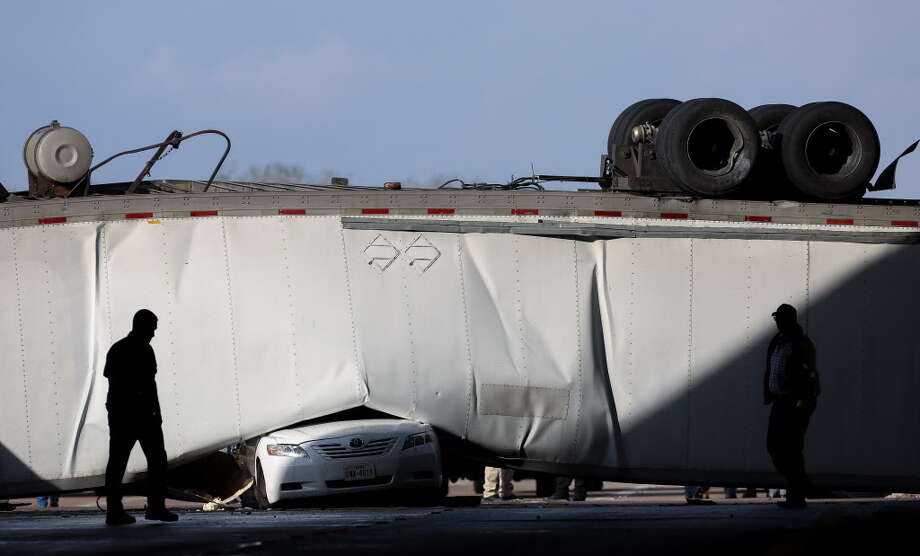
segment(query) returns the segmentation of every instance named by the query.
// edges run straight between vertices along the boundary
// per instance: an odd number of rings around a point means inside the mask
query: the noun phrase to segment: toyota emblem
[[[348,444],[350,447],[355,449],[363,447],[365,443],[364,442],[361,438],[355,437],[351,439],[350,440]]]

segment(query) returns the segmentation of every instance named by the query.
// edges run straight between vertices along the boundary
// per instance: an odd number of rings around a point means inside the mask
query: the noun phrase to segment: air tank
[[[28,170],[29,192],[31,197],[47,197],[68,195],[75,187],[86,187],[87,174],[92,162],[93,152],[90,142],[82,133],[71,127],[61,126],[57,120],[53,120],[50,124],[39,128],[30,135],[24,146],[24,161]]]

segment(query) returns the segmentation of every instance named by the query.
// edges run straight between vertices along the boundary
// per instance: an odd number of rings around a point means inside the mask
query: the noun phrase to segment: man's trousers
[[[110,441],[109,446],[109,457],[105,477],[105,487],[108,511],[123,510],[121,484],[134,443],[139,442],[147,460],[147,511],[165,508],[167,461],[161,424],[157,421],[151,420],[145,423],[139,423],[130,417],[122,418],[109,414]]]
[[[814,407],[796,407],[796,400],[779,398],[772,403],[767,438],[767,449],[777,470],[787,479],[787,500],[804,500],[810,485],[805,470],[804,453],[804,441],[807,429]]]
[[[513,491],[513,470],[509,469],[497,468],[486,466],[484,474],[484,488],[483,497],[487,498],[495,496],[504,497],[511,496]]]

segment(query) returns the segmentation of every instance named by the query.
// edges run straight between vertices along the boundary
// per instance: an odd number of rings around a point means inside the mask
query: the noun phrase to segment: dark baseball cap
[[[787,304],[781,304],[772,315],[773,317],[780,316],[790,316],[797,319],[797,312],[795,308],[791,305]]]

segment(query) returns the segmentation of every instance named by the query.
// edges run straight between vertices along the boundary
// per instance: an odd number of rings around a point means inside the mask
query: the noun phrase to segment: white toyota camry
[[[277,503],[300,498],[391,489],[406,489],[430,499],[442,497],[445,493],[438,440],[431,426],[425,423],[393,418],[380,418],[327,422],[280,430],[252,440],[241,446],[241,454],[255,479],[250,499],[258,508],[266,508]]]

